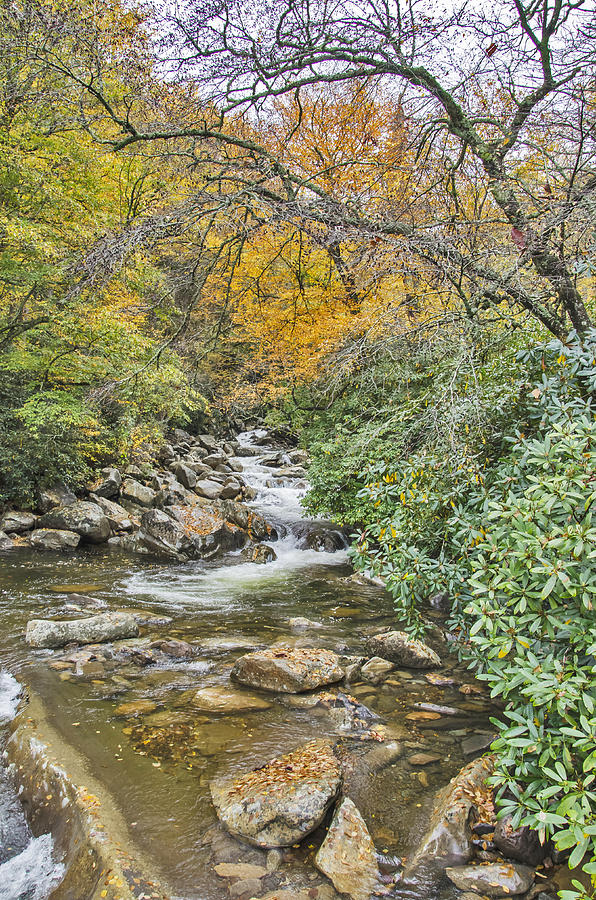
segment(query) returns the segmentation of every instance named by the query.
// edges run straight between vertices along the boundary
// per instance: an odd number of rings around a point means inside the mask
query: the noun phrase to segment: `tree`
[[[159,19],[159,64],[169,75],[152,106],[133,89],[117,95],[100,75],[109,54],[94,54],[94,69],[74,65],[46,47],[40,55],[63,76],[72,80],[87,97],[87,127],[116,150],[148,142],[177,142],[195,161],[210,169],[210,202],[247,204],[300,227],[325,229],[338,253],[348,242],[378,240],[392,253],[398,268],[408,258],[450,287],[472,319],[485,309],[514,318],[522,309],[553,334],[563,339],[571,327],[581,334],[592,324],[587,302],[593,255],[591,228],[596,182],[594,167],[594,31],[589,0],[506,0],[495,8],[464,5],[446,16],[437,15],[425,0],[383,2],[363,0],[349,6],[324,0],[265,0],[256,7],[245,0],[185,0]],[[374,82],[407,125],[408,150],[427,177],[410,179],[414,192],[389,204],[376,204],[374,187],[388,171],[378,167],[356,198],[329,186],[328,166],[303,171],[286,145],[304,124],[301,104],[306,92],[344,83],[359,84]],[[275,106],[280,97],[292,97],[299,114],[288,124]],[[174,83],[184,83],[191,103],[172,103]],[[267,141],[267,131],[286,124],[285,140]],[[100,40],[88,24],[83,30],[91,44]]]

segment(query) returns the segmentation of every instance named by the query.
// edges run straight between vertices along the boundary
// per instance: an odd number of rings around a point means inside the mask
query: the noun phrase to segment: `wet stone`
[[[25,639],[29,646],[36,647],[57,648],[65,645],[73,641],[84,644],[89,644],[98,641],[110,641],[120,638],[133,637],[138,634],[138,626],[133,617],[120,613],[106,613],[82,619],[70,620],[31,620],[27,623],[27,627]]]
[[[230,832],[259,847],[270,848],[289,846],[298,842],[320,824],[339,791],[341,784],[341,774],[339,764],[328,742],[314,741],[290,753],[271,761],[264,766],[239,777],[232,776],[216,779],[211,784],[211,794],[219,818]]]
[[[140,700],[132,701],[121,704],[115,709],[115,715],[129,718],[147,714],[152,712],[157,709],[157,705],[154,701],[143,699]]]
[[[244,712],[265,710],[271,708],[271,703],[255,694],[221,686],[214,686],[197,690],[190,699],[190,704],[195,708],[206,712],[234,714]]]
[[[425,766],[439,761],[442,757],[436,754],[420,752],[408,757],[408,762],[413,766]]]
[[[472,891],[491,898],[496,898],[523,894],[532,886],[535,876],[534,870],[529,867],[511,863],[491,863],[487,865],[446,868],[446,876],[462,891]]]
[[[493,733],[481,733],[469,735],[462,742],[462,747],[463,753],[467,756],[475,755],[483,752],[489,748],[491,744],[495,739],[496,735]]]
[[[221,878],[241,879],[245,879],[249,878],[260,879],[264,877],[268,874],[268,870],[261,866],[245,863],[221,863],[214,866],[214,870]]]
[[[472,807],[477,804],[484,793],[488,799],[491,794],[490,788],[485,785],[486,780],[492,773],[494,766],[494,758],[480,758],[464,767],[438,795],[428,828],[416,852],[409,862],[405,872],[406,878],[415,873],[421,867],[430,866],[443,867],[456,863],[467,863],[472,855],[472,834],[469,824]]]
[[[360,672],[364,680],[376,685],[384,681],[389,674],[395,667],[394,663],[380,657],[373,657],[361,667]]]
[[[344,673],[339,664],[337,655],[331,651],[310,649],[289,649],[280,647],[248,654],[240,658],[235,664],[231,674],[232,679],[245,684],[266,690],[293,693],[298,693],[342,680]]]
[[[336,890],[349,896],[354,900],[368,900],[377,886],[380,876],[374,844],[363,819],[352,800],[346,797],[336,811],[326,837],[315,858],[316,867],[331,880]]]
[[[421,641],[410,638],[405,632],[395,631],[378,634],[369,639],[368,646],[375,655],[393,662],[399,665],[412,668],[429,669],[441,666],[441,660],[437,653]]]

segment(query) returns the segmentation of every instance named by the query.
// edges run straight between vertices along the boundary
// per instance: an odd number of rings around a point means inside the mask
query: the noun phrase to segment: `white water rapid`
[[[21,806],[4,770],[0,767],[0,900],[45,900],[63,877],[65,867],[53,859],[53,842],[50,834],[33,837],[25,819]],[[3,728],[16,714],[22,687],[9,672],[0,672],[0,739]]]

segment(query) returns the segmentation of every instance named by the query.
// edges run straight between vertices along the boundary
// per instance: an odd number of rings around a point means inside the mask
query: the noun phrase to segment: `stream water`
[[[252,505],[276,527],[282,537],[273,544],[278,559],[265,565],[246,562],[238,552],[214,563],[167,564],[121,556],[103,545],[69,556],[20,552],[3,556],[0,601],[0,662],[6,674],[0,676],[0,715],[10,716],[17,699],[16,676],[43,697],[55,729],[85,757],[89,770],[105,785],[128,824],[131,842],[150,858],[172,894],[185,900],[222,900],[229,897],[224,881],[212,872],[218,829],[207,786],[214,773],[247,770],[321,735],[343,741],[355,757],[371,750],[371,743],[351,740],[328,710],[306,705],[293,695],[268,695],[269,709],[215,716],[188,705],[188,689],[229,684],[229,671],[240,654],[277,643],[327,648],[348,656],[362,653],[367,636],[394,623],[390,599],[380,587],[352,582],[345,549],[329,552],[304,549],[305,533],[321,524],[304,522],[299,501],[305,483],[281,477],[261,460],[273,448],[254,446],[263,436],[255,431],[239,436],[250,456],[241,456],[244,480],[258,491]],[[399,670],[378,687],[362,682],[351,685],[350,692],[383,718],[386,739],[404,742],[403,756],[371,778],[367,776],[354,797],[379,848],[387,857],[412,852],[427,822],[434,795],[470,757],[465,755],[461,741],[487,731],[489,708],[485,697],[460,692],[458,684],[440,688],[427,682],[421,672]],[[132,659],[114,669],[99,663],[81,675],[49,668],[55,653],[28,650],[22,638],[28,618],[67,615],[66,596],[73,591],[104,599],[110,608],[133,608],[171,617],[171,623],[151,626],[143,640],[174,636],[198,644],[199,657],[143,667]],[[43,900],[60,874],[60,861],[53,861],[49,836],[31,837],[15,796],[0,782],[0,900]],[[325,881],[312,867],[315,839],[287,852],[282,869],[290,885],[307,886]],[[420,700],[455,706],[460,714],[417,724],[404,718]],[[119,705],[140,700],[153,701],[145,714],[129,719],[115,713]],[[394,896],[448,896],[448,887],[424,885],[410,894],[396,886]],[[289,618],[303,615],[321,624],[319,628],[291,630]],[[419,751],[435,753],[438,760],[422,767],[408,760]],[[451,661],[447,664],[460,683],[473,681]]]

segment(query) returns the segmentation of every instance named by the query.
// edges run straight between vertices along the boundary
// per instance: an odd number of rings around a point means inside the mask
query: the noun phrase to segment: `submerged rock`
[[[30,543],[35,549],[57,551],[65,551],[77,548],[81,540],[80,535],[68,530],[42,528],[32,531],[30,537]]]
[[[203,711],[219,713],[237,713],[258,710],[265,710],[271,707],[271,703],[252,693],[235,690],[221,686],[214,686],[200,689],[196,691],[190,700],[190,705]]]
[[[428,669],[440,666],[442,661],[436,652],[421,641],[409,637],[405,632],[397,631],[391,631],[384,633],[378,634],[369,639],[368,644],[370,650],[377,656],[406,667],[424,669]]]
[[[57,648],[72,642],[84,644],[109,641],[123,638],[136,637],[140,631],[138,625],[132,616],[125,614],[112,612],[75,620],[30,620],[27,624],[25,639],[29,646],[40,648]]]
[[[534,870],[528,867],[511,863],[491,863],[477,866],[471,865],[446,869],[446,875],[460,890],[469,891],[492,898],[496,898],[526,893],[533,884],[535,876]]]
[[[317,628],[323,627],[322,623],[314,621],[302,616],[290,618],[289,623],[290,627],[299,629],[304,628],[308,628],[312,627]]]
[[[374,844],[362,817],[352,800],[346,798],[336,810],[327,834],[315,857],[315,866],[331,880],[336,890],[356,900],[368,900],[378,884],[380,876]]]
[[[338,793],[341,785],[340,767],[329,743],[324,741],[313,741],[242,776],[217,779],[211,783],[211,795],[219,818],[231,833],[256,846],[267,848],[289,846],[299,841],[319,825]]]
[[[360,673],[365,681],[369,682],[376,685],[384,681],[395,668],[395,664],[383,658],[375,656],[362,665],[360,669]]]
[[[177,639],[172,638],[153,641],[149,647],[159,649],[164,653],[175,658],[186,658],[194,656],[197,652],[197,648],[185,641]]]
[[[120,717],[133,718],[143,715],[149,714],[155,711],[158,705],[153,701],[146,699],[137,700],[123,703],[118,706],[115,711],[115,715]]]
[[[345,674],[339,665],[338,655],[330,651],[319,649],[292,649],[280,647],[246,654],[237,661],[232,670],[231,677],[236,681],[266,690],[290,693],[297,693],[340,681]]]
[[[40,528],[66,530],[78,534],[82,539],[91,543],[103,543],[110,537],[110,525],[106,516],[98,504],[87,501],[78,501],[68,505],[55,508],[41,517],[38,522]]]
[[[491,790],[485,787],[485,781],[492,773],[494,766],[494,757],[483,757],[475,760],[463,768],[438,795],[427,832],[424,836],[418,849],[409,862],[405,873],[406,878],[421,867],[428,866],[445,867],[454,863],[467,863],[472,855],[472,832],[469,824],[472,811],[483,791],[488,798]]]

